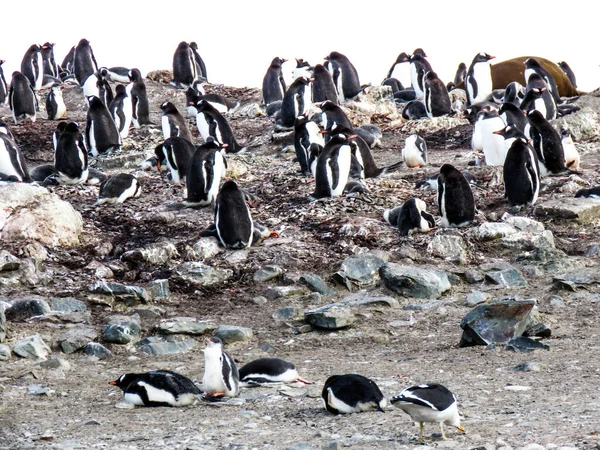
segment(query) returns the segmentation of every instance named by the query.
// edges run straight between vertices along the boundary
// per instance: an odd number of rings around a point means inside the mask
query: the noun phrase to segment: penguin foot
[[[204,392],[201,398],[205,401],[214,402],[218,402],[222,400],[226,393],[222,392],[218,392],[213,394],[210,394],[206,392]]]
[[[314,384],[314,382],[309,381],[301,377],[299,377],[294,381],[299,382],[306,384]]]

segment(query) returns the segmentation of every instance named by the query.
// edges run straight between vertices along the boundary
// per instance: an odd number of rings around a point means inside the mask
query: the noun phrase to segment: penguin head
[[[102,102],[99,97],[98,97],[94,95],[91,95],[86,97],[90,106],[90,107],[94,105],[102,104]]]
[[[406,52],[401,52],[398,56],[396,60],[396,64],[405,62],[409,61],[409,57]]]
[[[117,380],[111,381],[108,383],[111,385],[116,386],[125,391],[125,390],[131,383],[132,382],[140,376],[140,374],[130,373],[125,373],[127,374],[122,374]]]
[[[215,336],[211,336],[213,337],[206,338],[206,348],[211,348],[222,347],[222,343],[223,344],[221,339]],[[228,182],[226,184],[230,182],[228,180]]]
[[[571,137],[571,132],[567,129],[563,129],[561,132],[561,138],[564,139],[570,139]]]
[[[415,57],[426,58],[427,56],[425,52],[422,48],[416,48],[413,52],[412,56]]]
[[[142,79],[141,73],[139,69],[135,68],[133,68],[128,72],[128,76],[131,82],[135,82]]]

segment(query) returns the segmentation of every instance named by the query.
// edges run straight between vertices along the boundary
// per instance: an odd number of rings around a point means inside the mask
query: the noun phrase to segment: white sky
[[[576,0],[566,2],[550,2],[505,0],[497,2],[467,0],[451,1],[430,0],[401,2],[392,0],[346,1],[306,0],[292,1],[258,0],[246,1],[216,0],[212,2],[172,0],[165,2],[107,2],[86,1],[57,4],[48,1],[30,0],[3,4],[3,25],[0,32],[0,59],[7,60],[3,67],[8,83],[13,70],[19,70],[22,56],[32,43],[55,42],[55,59],[60,63],[70,48],[83,37],[90,41],[99,65],[137,67],[144,73],[156,69],[171,69],[174,50],[180,41],[197,41],[211,82],[241,87],[259,87],[272,58],[278,56],[291,60],[283,68],[290,75],[295,57],[303,58],[313,64],[321,63],[328,53],[335,50],[347,55],[357,69],[362,83],[380,84],[398,54],[403,51],[410,53],[419,46],[424,49],[433,68],[444,82],[452,80],[459,62],[470,63],[476,53],[483,51],[496,56],[498,61],[520,56],[540,56],[555,61],[566,60],[575,72],[580,90],[590,91],[600,86],[600,54],[595,49],[598,38],[596,5]]]

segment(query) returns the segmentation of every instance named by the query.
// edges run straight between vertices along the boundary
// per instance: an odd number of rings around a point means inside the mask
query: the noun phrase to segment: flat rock
[[[553,126],[558,130],[567,129],[571,132],[573,139],[576,141],[586,140],[596,138],[600,133],[600,122],[597,111],[599,110],[597,103],[598,101],[596,97],[592,95],[585,95],[578,98],[575,102],[576,105],[581,107],[581,109],[570,114],[565,115],[552,121]]]
[[[500,243],[503,247],[516,250],[527,251],[542,248],[547,248],[554,249],[555,245],[553,233],[549,230],[543,230],[545,231],[535,233],[525,232],[518,232],[504,237],[500,239]]]
[[[14,346],[13,351],[15,354],[24,358],[39,359],[45,360],[51,352],[50,348],[44,341],[40,335],[35,335],[19,340]]]
[[[71,369],[71,364],[66,360],[62,358],[52,358],[45,361],[40,362],[39,365],[41,367],[48,370],[59,370],[67,371]]]
[[[192,260],[199,261],[209,260],[220,253],[225,251],[223,247],[220,244],[217,238],[212,236],[200,238],[187,252],[187,257]]]
[[[105,359],[109,358],[113,356],[111,351],[101,344],[96,342],[90,342],[83,347],[83,352],[87,355],[96,357],[100,359]]]
[[[162,355],[182,353],[188,351],[196,345],[196,339],[180,336],[151,336],[136,343],[136,346],[144,353],[154,355]]]
[[[11,350],[9,346],[4,344],[0,344],[0,361],[6,361],[10,360],[11,356]]]
[[[347,258],[342,262],[340,270],[334,274],[334,279],[339,283],[345,286],[352,291],[370,284],[374,284],[377,280],[377,276],[380,268],[387,262],[379,256],[372,254],[361,254],[359,255],[353,255]]]
[[[120,344],[127,344],[139,340],[141,333],[141,326],[137,320],[120,316],[107,319],[109,322],[103,330],[102,339],[106,342]]]
[[[145,264],[154,266],[167,264],[170,260],[179,256],[175,244],[168,241],[160,241],[141,248],[135,249],[124,253],[121,257],[122,260],[136,264]]]
[[[102,171],[115,170],[123,171],[126,169],[139,169],[144,161],[148,158],[144,151],[136,151],[131,149],[125,152],[121,151],[103,155],[97,159],[97,163],[96,168]]]
[[[507,223],[499,222],[484,222],[475,230],[474,235],[477,240],[482,241],[490,241],[499,239],[508,236],[517,232],[517,230],[511,225]]]
[[[508,288],[522,287],[527,286],[527,281],[522,276],[519,270],[505,262],[495,262],[491,263],[483,264],[479,267],[485,274],[486,279],[496,285]]]
[[[185,262],[177,267],[173,276],[175,280],[185,283],[197,286],[211,286],[223,283],[233,276],[233,271],[230,269],[224,269],[214,268],[201,262]]]
[[[67,297],[63,298],[49,298],[48,303],[52,311],[67,312],[84,311],[88,310],[86,303],[82,301],[72,297]]]
[[[229,325],[220,325],[217,329],[214,335],[218,337],[226,344],[237,342],[248,341],[252,339],[253,335],[252,329],[246,327]]]
[[[554,282],[559,285],[559,286],[569,290],[576,291],[580,288],[585,287],[589,287],[596,284],[600,284],[600,272],[595,268],[584,268],[576,271],[561,274],[554,276]]]
[[[155,326],[155,331],[160,334],[168,335],[177,334],[195,335],[199,336],[203,335],[212,334],[217,329],[216,325],[208,321],[202,320],[192,317],[173,317],[175,318],[163,319]]]
[[[258,282],[265,282],[276,279],[281,277],[283,273],[283,269],[281,267],[274,265],[268,265],[256,271],[253,276],[253,281]]]
[[[465,306],[472,307],[485,302],[491,297],[489,294],[479,291],[472,291],[471,293],[466,295],[464,303]]]
[[[5,250],[0,250],[0,272],[11,271],[18,270],[21,265],[20,259],[16,257],[7,251]]]
[[[273,312],[272,317],[274,319],[281,322],[285,322],[293,320],[298,320],[304,318],[304,313],[303,309],[298,307],[292,306],[284,307],[278,309]]]
[[[397,308],[401,305],[398,300],[390,296],[386,296],[382,295],[378,296],[372,296],[365,293],[354,293],[345,296],[340,299],[339,303],[345,304],[352,307],[363,307],[380,306],[392,308]]]
[[[300,295],[306,294],[308,292],[304,286],[296,285],[292,285],[290,286],[278,286],[269,288],[265,291],[264,295],[268,300],[272,300]]]
[[[592,223],[600,217],[600,199],[586,198],[569,198],[568,202],[563,199],[552,199],[541,203],[537,203],[533,213],[539,217],[565,219],[573,220],[580,224],[587,224]]]
[[[540,342],[527,337],[520,336],[512,339],[506,344],[506,348],[513,351],[518,352],[530,352],[539,349],[550,350],[549,346]]]
[[[465,241],[461,236],[449,235],[437,235],[432,239],[428,245],[427,250],[431,254],[440,258],[452,260],[460,260],[462,261],[466,259],[467,251]]]
[[[49,313],[51,309],[45,298],[33,295],[29,298],[23,298],[14,300],[10,307],[5,312],[7,320],[14,321],[22,321],[35,316],[43,315]]]
[[[447,274],[441,271],[433,269],[426,269],[413,266],[402,265],[395,263],[388,263],[380,268],[380,275],[384,282],[387,288],[399,294],[407,297],[427,299],[435,299],[440,297],[444,292],[448,291],[451,287]]]
[[[526,217],[516,216],[509,216],[504,219],[505,223],[521,231],[530,233],[534,234],[541,233],[545,231],[545,227],[543,223],[534,220]]]
[[[89,291],[93,293],[111,296],[112,297],[129,305],[135,305],[141,303],[149,303],[151,300],[151,296],[145,288],[138,286],[125,285],[125,284],[100,280],[90,286]]]
[[[307,286],[311,291],[320,293],[320,294],[325,296],[334,294],[335,290],[329,287],[323,279],[319,276],[315,274],[304,274],[300,276],[299,282],[302,284]]]
[[[304,315],[305,321],[311,325],[318,328],[332,330],[344,328],[354,323],[355,317],[349,305],[340,303],[333,303],[305,312]]]
[[[148,289],[147,289],[151,296],[155,300],[164,300],[170,298],[171,294],[168,279],[160,279],[158,280],[153,280],[148,283]]]
[[[59,342],[60,347],[63,352],[68,354],[73,353],[83,348],[88,343],[97,339],[98,335],[94,329],[90,328],[72,328],[66,332],[62,339]]]

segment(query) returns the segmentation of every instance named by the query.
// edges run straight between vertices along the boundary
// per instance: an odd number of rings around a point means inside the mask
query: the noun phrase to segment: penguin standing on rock
[[[245,383],[254,384],[283,383],[289,383],[300,382],[306,384],[313,384],[313,383],[301,377],[295,367],[293,363],[279,358],[259,358],[246,364],[239,369],[239,373],[240,381]]]
[[[326,66],[332,75],[333,81],[338,93],[338,97],[341,102],[353,99],[362,91],[357,70],[347,57],[339,52],[333,51],[325,58],[326,62]]]
[[[465,84],[467,95],[468,104],[471,105],[481,102],[487,99],[492,92],[493,88],[490,60],[495,58],[495,57],[483,52],[481,52],[475,56],[470,66],[465,78]]]
[[[244,151],[246,147],[241,147],[237,141],[228,120],[214,107],[207,100],[201,100],[196,104],[197,112],[196,121],[199,132],[205,141],[212,138],[224,146],[226,146],[226,153],[236,153]]]
[[[161,161],[165,160],[171,176],[171,181],[175,183],[185,183],[190,165],[190,161],[195,149],[194,145],[186,139],[179,137],[170,137],[156,147],[155,152],[158,162],[158,169],[160,172],[161,166]]]
[[[57,180],[60,185],[73,185],[82,183],[86,181],[88,177],[88,155],[83,136],[76,122],[70,122],[61,128],[60,136],[57,141],[54,157],[54,166]]]
[[[434,71],[430,71],[426,73],[424,80],[424,102],[428,117],[432,118],[446,115],[452,113],[452,104],[446,87]]]
[[[47,115],[49,120],[58,120],[66,118],[67,112],[63,97],[62,88],[61,84],[54,84],[49,91],[46,100],[46,109]]]
[[[27,166],[25,161],[16,143],[8,134],[0,133],[0,173],[4,174],[7,177],[14,177],[15,181],[30,182],[31,180]]]
[[[4,60],[0,60],[0,104],[4,104],[8,102],[9,96],[8,94],[9,92],[8,84],[7,84],[3,70],[1,66],[5,62]]]
[[[21,73],[27,77],[33,88],[36,92],[42,88],[44,71],[43,57],[40,45],[34,44],[29,47],[24,56],[21,63]]]
[[[433,216],[426,211],[426,205],[423,200],[416,198],[411,198],[403,203],[401,206],[390,209],[384,211],[383,216],[387,223],[398,228],[399,232],[401,236],[407,236],[415,231],[426,232],[435,227],[435,221]]]
[[[475,203],[473,194],[469,183],[460,171],[450,164],[444,164],[440,170],[440,174],[438,178],[438,205],[442,221],[441,223],[443,227],[459,227],[464,226],[472,222],[475,216]]]
[[[405,52],[401,52],[396,59],[394,63],[391,67],[387,74],[386,79],[394,79],[398,80],[400,84],[407,87],[411,85],[410,68],[410,58]]]
[[[196,72],[198,80],[203,79],[204,81],[208,81],[206,66],[198,50],[198,46],[196,42],[190,42],[189,45],[196,64]]]
[[[316,64],[312,73],[313,82],[311,84],[312,100],[315,104],[326,101],[328,100],[337,105],[338,101],[337,91],[331,74],[322,64]]]
[[[536,155],[534,149],[523,139],[517,138],[512,143],[507,153],[503,173],[505,191],[505,195],[508,200],[511,207],[520,207],[526,205],[533,205],[536,201],[539,195],[540,181],[539,167]]]
[[[189,207],[202,207],[211,205],[216,199],[218,194],[221,178],[226,175],[227,164],[222,152],[223,147],[213,139],[209,138],[206,143],[197,146],[189,162],[189,167],[186,178],[187,192],[187,196],[183,203]]]
[[[92,155],[96,157],[101,154],[120,149],[121,142],[119,132],[111,115],[107,108],[97,96],[88,96],[89,107],[87,113],[86,140],[88,150]]]
[[[236,397],[239,393],[239,373],[234,360],[227,352],[223,350],[223,345],[221,339],[217,337],[206,338],[207,345],[204,350],[205,360],[205,370],[203,378],[203,382],[204,398],[211,400],[217,400],[223,397]]]
[[[109,111],[119,132],[121,139],[125,138],[128,136],[133,114],[131,98],[127,94],[126,85],[118,84],[115,89],[115,96],[109,106]]]
[[[406,138],[404,146],[402,150],[402,157],[407,166],[411,168],[419,168],[428,164],[427,146],[425,141],[421,136],[414,134]]]
[[[348,374],[344,375],[334,375],[329,377],[325,383],[322,392],[322,398],[326,409],[333,414],[343,414],[372,411],[379,411],[384,412],[383,408],[386,406],[386,400],[375,382],[361,375],[355,374]]]
[[[170,83],[180,89],[190,87],[198,78],[196,63],[193,52],[188,43],[184,41],[179,43],[173,57],[173,79]]]
[[[122,203],[129,198],[139,197],[141,193],[141,187],[136,177],[133,175],[125,173],[120,173],[118,174],[110,176],[100,183],[99,196],[96,205],[100,205],[106,203]]]
[[[191,143],[193,142],[193,138],[185,120],[174,104],[169,101],[166,101],[158,107],[163,111],[161,121],[163,136],[165,140],[171,137],[180,137],[186,139]]]
[[[465,63],[461,62],[458,67],[453,82],[455,86],[457,86],[462,83],[464,83],[467,72],[467,67]]]
[[[351,141],[355,136],[347,136],[343,134],[334,134],[321,152],[316,163],[315,184],[315,189],[309,198],[314,199],[340,196],[346,191],[352,162],[352,152]]]
[[[37,99],[36,95],[28,78],[20,72],[16,71],[12,73],[12,79],[9,94],[9,104],[13,115],[13,119],[16,125],[27,119],[36,122]]]
[[[78,83],[82,86],[89,76],[97,72],[98,70],[98,66],[91,46],[89,41],[85,39],[81,39],[75,48],[73,56],[73,72]]]
[[[305,92],[312,80],[301,75],[300,77],[296,78],[284,94],[277,124],[286,128],[290,128],[294,126],[295,119],[309,110],[310,105],[305,104]]]
[[[268,105],[275,101],[283,100],[286,89],[286,85],[282,71],[282,66],[287,60],[276,56],[272,61],[263,79],[262,89],[263,101],[264,105]]]
[[[567,62],[563,61],[562,61],[558,63],[559,66],[567,76],[574,88],[577,88],[577,84],[576,77],[573,71],[570,67]]]
[[[144,125],[148,125],[152,124],[149,115],[149,104],[145,84],[143,78],[139,69],[135,68],[130,70],[129,75],[130,82],[127,87],[127,92],[131,99],[132,105],[132,123],[136,129]]]

